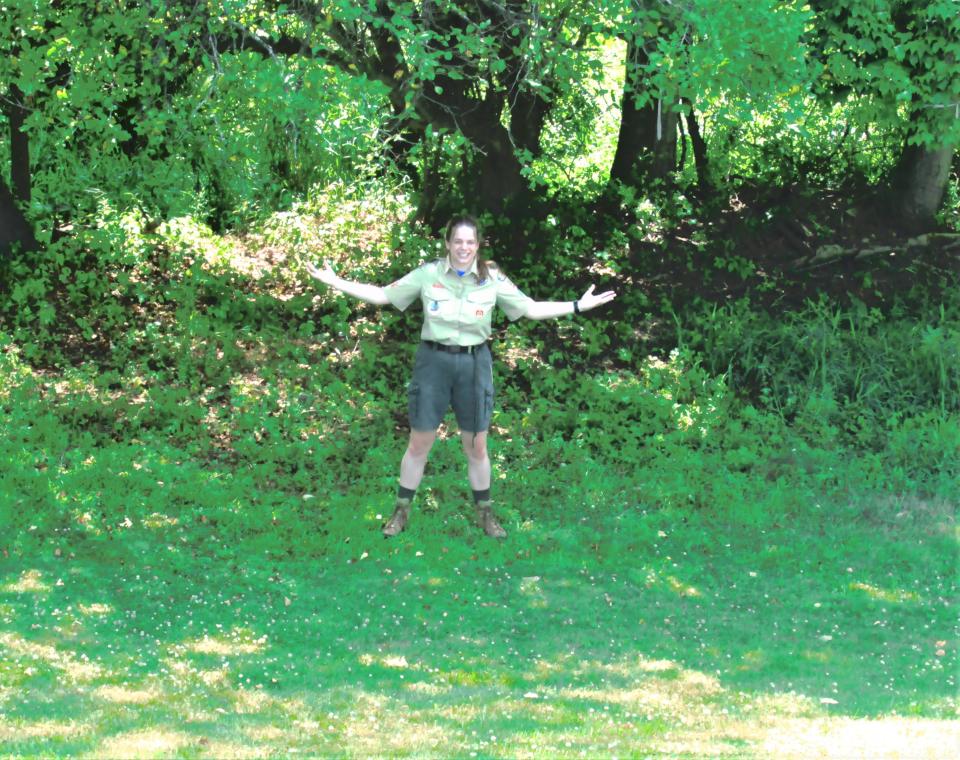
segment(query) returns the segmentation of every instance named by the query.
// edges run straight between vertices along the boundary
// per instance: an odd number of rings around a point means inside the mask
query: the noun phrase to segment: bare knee
[[[408,442],[407,453],[410,457],[417,459],[423,459],[427,457],[432,447],[436,434],[435,432],[412,431]]]
[[[467,458],[472,462],[481,463],[487,460],[488,456],[486,438],[486,434],[479,434],[475,436],[471,433],[463,434],[462,440],[464,452]]]

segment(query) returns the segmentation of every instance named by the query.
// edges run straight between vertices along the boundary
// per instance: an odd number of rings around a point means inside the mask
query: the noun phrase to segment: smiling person
[[[460,216],[450,220],[444,233],[447,256],[424,264],[386,287],[348,281],[338,277],[328,263],[322,270],[309,263],[306,267],[312,277],[343,293],[372,304],[391,305],[403,311],[419,298],[423,307],[424,320],[408,395],[410,438],[400,465],[399,484],[395,510],[382,529],[385,537],[393,537],[405,529],[413,500],[439,427],[451,405],[458,424],[479,524],[487,536],[503,539],[507,534],[492,513],[490,496],[491,466],[487,451],[487,433],[491,420],[494,395],[491,352],[487,343],[492,333],[492,314],[495,306],[501,308],[512,321],[520,318],[549,319],[588,311],[614,299],[614,291],[595,293],[592,285],[578,300],[561,302],[535,301],[520,291],[494,262],[486,260],[480,252],[483,242],[478,222],[471,216]]]

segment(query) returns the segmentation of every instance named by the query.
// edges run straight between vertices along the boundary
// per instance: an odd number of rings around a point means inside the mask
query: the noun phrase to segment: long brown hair
[[[489,278],[489,264],[496,266],[495,262],[489,261],[480,253],[483,243],[482,231],[476,218],[468,214],[463,214],[454,217],[449,220],[445,228],[444,238],[446,242],[450,242],[455,229],[460,226],[468,226],[474,230],[478,242],[477,263],[478,278],[482,282]]]

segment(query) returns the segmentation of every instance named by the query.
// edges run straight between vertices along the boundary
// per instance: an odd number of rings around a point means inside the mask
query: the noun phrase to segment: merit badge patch
[[[439,309],[439,305],[438,301],[434,300],[433,300],[430,305],[430,310],[433,311],[438,311]]]

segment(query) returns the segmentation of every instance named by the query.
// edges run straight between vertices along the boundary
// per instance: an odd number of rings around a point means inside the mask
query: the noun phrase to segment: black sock
[[[490,501],[490,489],[488,488],[484,490],[473,490],[473,495],[475,503],[482,501]]]
[[[412,500],[415,494],[416,489],[411,489],[400,486],[398,488],[398,498],[408,499]]]

